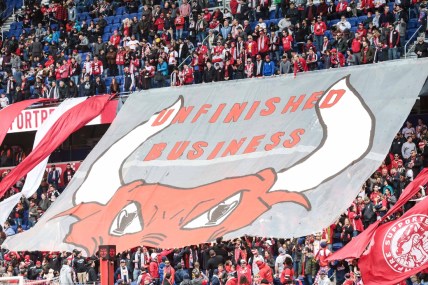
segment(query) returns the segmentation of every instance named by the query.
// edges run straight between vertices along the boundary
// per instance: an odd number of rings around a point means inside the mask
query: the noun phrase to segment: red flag
[[[0,145],[1,145],[8,131],[16,117],[25,109],[33,104],[42,102],[49,101],[49,99],[41,98],[37,99],[26,100],[12,104],[5,108],[1,110],[0,111]]]
[[[428,169],[423,169],[417,177],[405,188],[400,197],[396,203],[387,213],[381,220],[376,222],[371,225],[366,229],[359,235],[351,240],[347,245],[327,258],[328,261],[348,259],[351,258],[359,258],[366,248],[373,236],[380,222],[381,222],[390,215],[394,213],[399,209],[420,190],[420,186],[425,186],[428,182]]]
[[[377,284],[388,285],[393,285],[423,270],[428,267],[428,199],[424,199],[407,212],[399,219],[380,226],[375,233],[368,249],[361,257],[359,261],[359,265],[365,285],[373,285]]]
[[[100,114],[108,102],[110,95],[92,97],[74,107],[66,112],[60,117],[43,138],[35,149],[15,168],[0,182],[0,197],[2,197],[7,190],[17,181],[24,176],[40,162],[49,155],[74,132],[84,126],[94,118]]]

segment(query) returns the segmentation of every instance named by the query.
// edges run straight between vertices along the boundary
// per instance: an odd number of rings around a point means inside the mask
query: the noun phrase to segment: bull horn
[[[312,153],[300,160],[290,167],[282,170],[278,172],[277,180],[270,192],[275,191],[286,190],[296,192],[301,192],[315,188],[322,183],[331,179],[342,172],[349,166],[364,158],[370,150],[372,146],[375,126],[375,118],[371,111],[359,94],[350,84],[348,75],[335,83],[325,92],[317,103],[315,107],[318,118],[323,130],[323,138],[320,144]],[[336,99],[331,95],[341,96],[335,104],[331,104]]]
[[[93,164],[87,172],[85,179],[75,194],[74,202],[78,204],[85,202],[97,201],[101,203],[107,203],[116,190],[123,185],[121,173],[122,164],[137,148],[151,137],[162,131],[169,126],[179,111],[183,104],[183,98],[181,95],[178,100],[172,105],[164,110],[167,112],[172,111],[171,115],[161,124],[155,126],[151,126],[159,114],[157,113],[151,116],[149,120],[139,125],[133,130],[128,133],[109,147]],[[94,191],[94,189],[99,189],[99,179],[103,180],[105,185],[109,185],[108,189],[104,188],[99,191]]]

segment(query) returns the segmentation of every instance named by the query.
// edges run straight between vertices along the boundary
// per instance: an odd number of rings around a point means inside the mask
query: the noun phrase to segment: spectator
[[[415,46],[415,53],[416,53],[418,58],[423,58],[428,56],[428,44],[425,42],[423,37],[418,37],[417,42]]]
[[[407,139],[407,141],[402,145],[401,154],[403,158],[404,159],[408,159],[410,156],[412,151],[416,151],[416,146],[413,142],[413,140],[411,136],[410,135]]]
[[[0,109],[2,109],[8,106],[9,104],[9,100],[6,96],[6,94],[2,93],[0,96],[1,96],[0,99]]]

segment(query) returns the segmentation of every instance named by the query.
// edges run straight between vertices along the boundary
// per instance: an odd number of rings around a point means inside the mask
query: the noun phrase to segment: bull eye
[[[130,234],[142,231],[143,229],[143,220],[141,214],[142,213],[139,204],[135,202],[131,202],[121,209],[113,220],[109,231],[110,235],[117,236],[121,236],[126,234]]]
[[[240,202],[242,196],[242,192],[240,192],[226,199],[207,211],[195,218],[184,226],[183,229],[192,229],[217,226],[221,224],[224,220],[230,216],[232,212],[236,209]]]

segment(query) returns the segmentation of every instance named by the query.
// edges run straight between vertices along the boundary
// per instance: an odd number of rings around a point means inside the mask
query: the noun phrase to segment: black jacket
[[[206,68],[205,68],[203,76],[203,82],[213,82],[215,78],[216,74],[215,70],[213,66],[212,65],[210,69]]]

